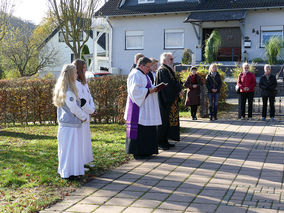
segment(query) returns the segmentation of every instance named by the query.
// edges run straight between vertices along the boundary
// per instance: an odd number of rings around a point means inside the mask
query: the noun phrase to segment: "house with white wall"
[[[120,71],[121,74],[127,75],[133,62],[134,55],[139,52],[149,57],[159,58],[161,53],[167,51],[173,52],[175,58],[175,62],[180,62],[182,53],[185,47],[192,50],[195,56],[196,63],[202,62],[205,41],[214,29],[217,29],[221,35],[222,43],[218,57],[219,61],[233,61],[251,60],[255,58],[260,58],[265,59],[265,52],[264,43],[269,40],[272,36],[278,36],[283,38],[284,24],[284,0],[268,0],[264,1],[260,0],[109,0],[104,6],[97,11],[93,21],[93,29],[97,36],[94,40],[96,47],[96,42],[100,34],[105,33],[107,38],[106,51],[107,53],[104,59],[108,61],[109,67],[115,72]],[[94,50],[94,62],[97,53]]]
[[[41,70],[39,70],[39,75],[42,76],[47,75],[45,74],[51,73],[56,77],[58,77],[64,64],[66,64],[71,63],[74,59],[74,55],[72,51],[67,45],[64,41],[64,40],[60,27],[57,27],[43,42],[40,47],[39,51],[40,53],[38,54],[45,54],[45,52],[53,50],[56,54],[56,62],[46,67],[45,67]],[[90,54],[85,54],[83,55],[86,61],[92,61],[93,55],[94,44],[93,37],[93,31],[91,31],[90,36],[87,42],[82,50],[82,52],[84,48]],[[105,55],[105,37],[103,34],[98,41],[97,48],[97,55],[99,56],[101,55]],[[104,67],[108,65],[104,62],[104,61],[99,63],[96,71],[99,71],[101,67]],[[82,32],[82,40],[87,36],[86,32]],[[92,67],[92,63],[88,63],[88,67]]]

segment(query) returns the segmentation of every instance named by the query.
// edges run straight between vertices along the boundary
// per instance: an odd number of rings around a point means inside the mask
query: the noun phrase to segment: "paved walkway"
[[[52,212],[56,211],[69,212],[101,212],[105,213],[120,212],[130,213],[167,212],[173,213],[184,212],[216,212],[221,213],[264,212],[284,212],[283,164],[284,160],[284,121],[273,122],[226,120],[211,122],[204,120],[192,121],[183,119],[180,124],[187,129],[182,135],[182,140],[176,144],[175,148],[168,151],[163,151],[156,157],[150,160],[142,161],[132,161],[92,181],[67,197],[61,202],[41,212]]]

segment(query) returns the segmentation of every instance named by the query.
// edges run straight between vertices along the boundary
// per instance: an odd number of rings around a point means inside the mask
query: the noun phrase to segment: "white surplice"
[[[82,135],[83,135],[81,140],[82,142],[82,155],[84,164],[87,164],[93,161],[93,156],[91,140],[90,125],[90,116],[88,116],[88,120],[82,123]],[[95,107],[94,102],[89,89],[88,84],[83,85],[81,82],[77,81],[76,82],[76,86],[78,91],[78,95],[80,99],[83,98],[86,100],[86,106],[85,106],[82,108],[85,112],[89,114],[89,115],[94,113],[95,109]]]
[[[147,83],[148,83],[147,78],[151,81],[149,77],[137,69],[133,69],[130,73],[127,80],[128,95],[125,113],[124,118],[127,119],[128,106],[129,96],[133,102],[140,108],[139,115],[139,119],[138,124],[146,126],[155,126],[160,125],[162,124],[159,106],[158,101],[158,96],[157,92],[150,94],[146,97],[148,90],[146,87]],[[155,87],[151,83],[151,88]]]
[[[81,142],[82,132],[82,127],[75,127],[60,125],[59,122],[58,135],[57,134],[58,142],[58,157],[59,163],[58,168],[58,172],[62,178],[68,178],[73,175],[74,176],[84,175],[84,165],[82,155],[82,146]],[[65,102],[71,113],[81,120],[85,120],[87,118],[87,114],[77,105],[76,101],[71,101],[76,99],[75,94],[69,91],[66,94]]]

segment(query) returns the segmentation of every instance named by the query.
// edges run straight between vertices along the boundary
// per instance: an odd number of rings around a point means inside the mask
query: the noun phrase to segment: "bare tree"
[[[29,30],[24,26],[14,30],[10,30],[9,33],[3,41],[1,45],[1,54],[5,62],[3,66],[4,66],[5,70],[14,69],[18,71],[22,77],[25,76],[30,76],[36,74],[38,70],[48,66],[56,62],[56,55],[57,53],[55,49],[45,48],[39,52],[39,44],[36,38],[29,35]]]
[[[90,36],[91,28],[91,21],[95,11],[99,4],[99,0],[48,0],[51,7],[51,11],[55,14],[57,22],[60,27],[61,32],[60,32],[65,42],[69,48],[73,51],[75,58],[80,58],[81,54],[81,50],[88,40]]]
[[[7,33],[9,21],[10,16],[11,17],[13,6],[13,1],[9,0],[0,0],[0,40],[1,42]]]

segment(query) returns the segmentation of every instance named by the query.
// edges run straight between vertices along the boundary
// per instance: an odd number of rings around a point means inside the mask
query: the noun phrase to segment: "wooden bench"
[[[217,58],[219,59],[217,60],[224,60],[224,59],[233,61],[237,60],[237,61],[241,60],[241,48],[237,47],[227,48],[227,47],[225,48],[220,48],[218,54]]]

